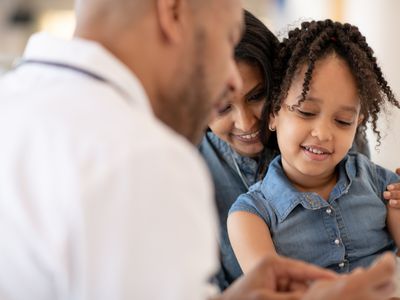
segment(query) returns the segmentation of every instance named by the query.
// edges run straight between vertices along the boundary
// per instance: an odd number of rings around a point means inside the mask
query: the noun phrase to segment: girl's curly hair
[[[378,116],[386,101],[400,109],[400,105],[383,75],[372,50],[366,42],[366,38],[362,35],[357,27],[347,23],[343,24],[329,19],[322,21],[303,22],[300,27],[290,31],[287,38],[282,41],[274,67],[272,96],[269,105],[265,106],[262,117],[263,125],[268,126],[269,113],[277,113],[280,109],[283,100],[287,95],[293,79],[299,69],[305,65],[306,69],[303,85],[302,97],[298,104],[304,101],[310,89],[310,84],[315,64],[319,60],[334,53],[339,57],[346,61],[356,82],[361,105],[361,113],[365,117],[357,130],[357,137],[361,142],[366,141],[365,134],[367,120],[372,124],[372,129],[377,136],[377,145],[380,146],[381,135],[377,127]]]

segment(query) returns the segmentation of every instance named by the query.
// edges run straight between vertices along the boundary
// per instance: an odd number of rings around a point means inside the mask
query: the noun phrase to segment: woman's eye
[[[218,114],[221,115],[222,115],[226,113],[231,109],[231,105],[229,105],[231,104],[227,105],[224,107],[218,110]]]
[[[255,101],[264,100],[264,99],[266,95],[265,96],[265,91],[261,91],[257,93],[252,94],[254,95],[249,96],[247,100],[250,101]]]

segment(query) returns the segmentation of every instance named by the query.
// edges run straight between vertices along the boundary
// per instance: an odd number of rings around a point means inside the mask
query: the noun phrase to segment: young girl
[[[378,114],[387,103],[400,107],[384,78],[371,49],[357,27],[328,20],[315,22],[304,22],[301,27],[290,32],[288,37],[282,43],[278,59],[279,63],[274,94],[271,103],[264,112],[264,119],[271,131],[275,131],[281,154],[271,162],[263,181],[253,186],[248,193],[240,196],[231,208],[228,223],[229,237],[243,272],[249,271],[266,253],[274,253],[299,259],[341,272],[348,272],[359,266],[367,266],[379,255],[385,251],[396,251],[394,239],[398,246],[400,241],[400,213],[394,209],[388,209],[382,195],[387,185],[400,180],[396,174],[374,164],[361,154],[348,153],[357,131],[365,136],[365,123],[369,120],[380,142],[380,135],[376,125]]]

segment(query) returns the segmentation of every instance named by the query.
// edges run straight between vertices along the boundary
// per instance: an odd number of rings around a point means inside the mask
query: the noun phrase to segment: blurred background
[[[258,17],[279,37],[284,37],[287,30],[297,26],[304,20],[329,18],[343,22],[349,22],[358,26],[370,45],[374,50],[385,75],[396,95],[400,96],[400,43],[399,39],[396,33],[400,25],[400,0],[252,0],[243,0],[244,6]],[[13,63],[21,56],[29,36],[36,31],[46,31],[59,36],[67,38],[71,37],[75,23],[73,10],[74,0],[0,0],[0,75],[12,67]],[[400,167],[400,112],[392,108],[388,108],[387,114],[380,119],[379,128],[385,136],[380,147],[376,149],[376,138],[372,133],[368,134],[371,148],[372,160],[392,170],[396,167]]]

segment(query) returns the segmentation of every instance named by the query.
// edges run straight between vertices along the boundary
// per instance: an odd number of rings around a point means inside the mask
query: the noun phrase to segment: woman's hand
[[[387,191],[384,192],[384,198],[389,201],[389,206],[398,209],[400,209],[400,182],[396,183],[394,183],[387,186]],[[400,175],[400,168],[397,168],[396,171],[397,174]]]

